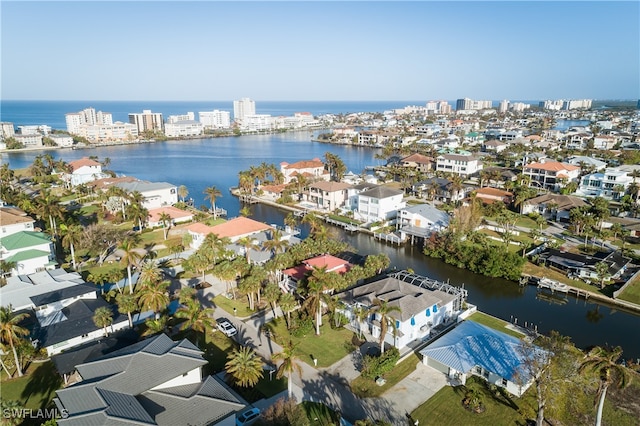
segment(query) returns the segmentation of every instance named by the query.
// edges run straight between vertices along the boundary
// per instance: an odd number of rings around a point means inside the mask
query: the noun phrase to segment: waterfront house
[[[12,275],[19,275],[29,274],[47,269],[55,269],[58,264],[56,260],[54,244],[49,236],[45,233],[32,231],[19,231],[1,238],[0,243],[0,260],[10,263],[15,263],[11,271]]]
[[[108,175],[102,172],[102,165],[97,161],[84,157],[85,158],[69,162],[71,173],[64,173],[61,178],[69,185],[73,187],[107,177]]]
[[[380,185],[362,192],[358,194],[357,208],[354,212],[354,218],[361,220],[367,223],[390,220],[396,217],[398,211],[407,205],[403,200],[404,193],[403,191]]]
[[[576,166],[580,166],[581,170],[585,172],[601,171],[605,169],[607,165],[607,163],[592,157],[584,156],[572,156],[565,162]]]
[[[295,292],[298,287],[298,283],[313,272],[313,269],[326,268],[326,272],[332,272],[341,275],[350,270],[353,266],[350,262],[341,258],[328,254],[324,254],[303,261],[300,265],[283,270],[279,286],[285,292]],[[326,289],[330,291],[334,289]]]
[[[190,211],[182,210],[172,206],[159,207],[161,208],[153,209],[149,210],[148,220],[147,222],[149,227],[159,227],[175,225],[175,224],[189,222],[193,220],[193,215]],[[170,217],[170,223],[163,224],[159,217],[164,213]]]
[[[472,189],[472,187],[467,185],[463,185],[458,189],[455,190],[451,180],[444,178],[432,177],[434,178],[428,178],[413,185],[412,190],[418,197],[425,197],[431,200],[439,200],[445,202],[453,202],[462,200],[468,196]]]
[[[473,321],[467,320],[459,324],[452,330],[440,337],[420,351],[423,363],[445,374],[449,379],[457,381],[464,386],[467,378],[474,375],[485,379],[488,383],[502,388],[520,398],[532,383],[534,378],[527,374],[525,367],[527,357],[520,348],[522,342],[517,338],[506,334]]]
[[[400,350],[415,340],[422,340],[455,323],[466,298],[466,290],[404,271],[400,271],[376,281],[356,286],[337,294],[344,305],[342,311],[355,329],[365,330],[375,338],[380,340],[380,315],[372,311],[376,299],[387,302],[389,306],[399,307],[399,311],[389,312],[389,317],[392,322],[388,328],[383,342]],[[371,312],[362,324],[358,323],[354,313],[359,307]]]
[[[60,425],[146,425],[171,426],[179,424],[200,425],[235,425],[235,414],[245,409],[248,405],[215,376],[203,376],[203,367],[207,364],[202,351],[186,339],[174,342],[166,334],[161,334],[112,352],[100,358],[76,366],[78,382],[68,387],[58,390],[54,402],[59,411],[68,414],[65,418],[57,420]]]
[[[577,181],[580,171],[580,167],[555,161],[543,159],[542,161],[529,164],[524,167],[523,173],[530,178],[529,186],[534,188],[545,189],[555,191],[562,187],[567,183],[571,181]]]
[[[147,209],[154,209],[166,206],[170,206],[178,202],[177,186],[166,182],[152,182],[136,180],[131,182],[118,182],[113,184],[129,193],[136,192],[141,193],[144,198],[142,202],[143,207]]]
[[[322,181],[318,181],[308,185],[307,200],[310,202],[315,204],[318,209],[323,209],[328,211],[332,211],[344,207],[348,199],[348,190],[352,185],[344,182]]]
[[[573,196],[548,193],[528,200],[523,203],[522,210],[522,214],[527,214],[535,212],[556,221],[561,221],[568,222],[571,209],[578,207],[588,206],[587,202],[580,198]]]
[[[415,153],[400,159],[399,164],[404,167],[410,168],[422,172],[428,172],[433,170],[435,165],[434,163],[434,159],[430,157],[417,153]]]
[[[539,261],[550,267],[555,268],[566,273],[568,276],[599,281],[600,279],[596,270],[596,264],[603,262],[608,266],[608,270],[607,274],[609,278],[615,279],[621,276],[625,271],[631,261],[631,259],[622,255],[619,251],[607,252],[598,252],[592,255],[584,255],[576,253],[567,252],[556,249],[548,248],[539,254]]]
[[[438,232],[448,228],[450,220],[449,216],[446,212],[442,211],[431,205],[427,204],[420,204],[407,207],[400,210],[398,216],[398,221],[397,226],[402,240],[406,239],[408,235],[422,237],[426,237],[433,232]]]
[[[330,181],[330,174],[325,169],[324,164],[318,157],[311,160],[299,161],[294,163],[280,162],[280,170],[284,177],[284,183],[289,183],[298,175],[302,175],[310,181],[321,180]]]
[[[287,184],[275,184],[273,185],[262,185],[260,189],[263,193],[259,196],[268,200],[274,202],[280,198],[287,187]]]
[[[23,211],[17,208],[9,207],[0,207],[0,237],[4,238],[21,231],[33,231],[35,220],[29,216]]]

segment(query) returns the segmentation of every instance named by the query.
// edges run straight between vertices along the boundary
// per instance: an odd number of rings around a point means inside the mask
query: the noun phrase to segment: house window
[[[82,334],[81,338],[83,338],[83,339],[88,337],[88,334]]]
[[[503,387],[507,387],[508,383],[507,379],[504,379],[504,377],[501,381],[501,383]]]
[[[185,372],[182,376],[182,377],[186,377],[188,375],[188,371],[186,374]]]
[[[480,375],[482,374],[482,367],[478,366],[476,366],[475,369],[476,373]]]

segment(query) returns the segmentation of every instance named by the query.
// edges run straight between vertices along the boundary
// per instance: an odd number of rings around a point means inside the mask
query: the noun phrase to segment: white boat
[[[538,282],[538,288],[547,288],[551,290],[551,291],[568,292],[568,286],[565,284],[558,281],[554,280],[544,277],[541,277]]]

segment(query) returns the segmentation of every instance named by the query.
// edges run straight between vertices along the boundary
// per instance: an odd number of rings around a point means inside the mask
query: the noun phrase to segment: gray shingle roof
[[[379,199],[389,198],[390,197],[404,194],[404,191],[398,190],[384,186],[378,186],[376,187],[365,191],[358,194],[361,196],[366,196]]]

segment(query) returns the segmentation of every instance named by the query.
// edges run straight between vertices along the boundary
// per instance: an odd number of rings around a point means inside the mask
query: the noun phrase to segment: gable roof
[[[4,208],[0,208],[0,225],[7,226],[22,223],[31,223],[35,222],[35,220],[22,211],[17,209],[6,208],[2,207]]]
[[[479,366],[508,380],[513,381],[517,374],[526,375],[526,371],[520,371],[520,367],[526,359],[518,350],[520,343],[519,339],[473,321],[467,320],[420,351],[423,356],[431,358],[458,371],[466,373],[471,371],[473,367]]]
[[[414,205],[401,209],[413,214],[417,214],[427,219],[436,224],[439,224],[443,226],[448,226],[450,220],[450,216],[445,212],[429,204],[419,204],[418,205]]]

